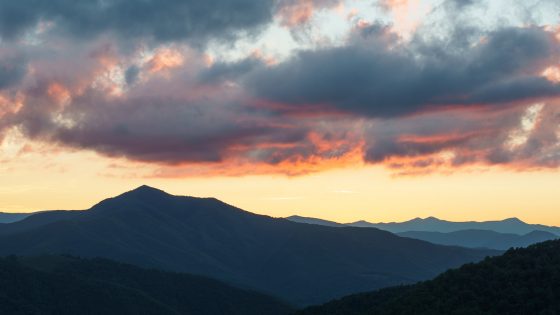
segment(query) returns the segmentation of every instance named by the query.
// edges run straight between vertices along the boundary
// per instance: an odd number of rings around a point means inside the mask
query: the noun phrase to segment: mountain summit
[[[211,198],[175,196],[147,186],[142,187],[103,201],[86,211],[43,213],[40,221],[32,216],[22,221],[5,226],[6,232],[0,234],[0,254],[69,254],[85,257],[103,257],[144,266],[167,270],[185,272],[214,277],[245,288],[251,288],[276,295],[296,305],[318,303],[347,294],[399,284],[428,279],[449,268],[475,261],[498,252],[436,245],[417,240],[399,237],[386,231],[348,227],[340,228],[298,223],[251,213]]]
[[[135,199],[147,201],[156,201],[172,197],[173,196],[162,190],[146,185],[142,185],[134,189],[121,194],[113,198],[109,198],[108,200],[119,199]]]

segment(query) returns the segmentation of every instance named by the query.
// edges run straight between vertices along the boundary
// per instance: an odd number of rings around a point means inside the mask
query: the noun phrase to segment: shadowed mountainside
[[[436,244],[447,245],[453,245],[474,248],[488,248],[502,250],[506,250],[513,247],[526,247],[530,245],[550,240],[559,239],[557,235],[548,232],[540,231],[535,231],[522,235],[501,233],[485,230],[465,230],[446,233],[434,232],[414,231],[399,233],[396,235],[423,240]]]
[[[410,283],[431,278],[444,271],[498,252],[487,250],[477,250],[437,245],[422,241],[399,237],[381,230],[349,227],[339,228],[302,224],[246,212],[213,198],[198,198],[174,196],[150,187],[144,186],[137,189],[103,201],[86,211],[43,213],[39,221],[45,224],[37,224],[37,217],[33,216],[14,224],[17,228],[0,234],[0,255],[68,254],[86,257],[104,257],[139,265],[214,277],[242,287],[255,289],[281,297],[294,305],[309,305],[345,295],[405,283]]]
[[[33,214],[34,213],[12,213],[0,212],[0,224],[7,223],[11,223],[19,221],[24,219],[29,216]]]
[[[383,289],[376,292],[353,295],[319,306],[309,308],[297,313],[299,315],[368,315],[405,314],[428,315],[481,314],[560,314],[560,241],[548,241],[525,248],[508,250],[503,256],[488,258],[476,264],[468,264],[458,269],[447,271],[433,280],[412,285]]]
[[[226,315],[224,314],[253,315],[269,314],[284,315],[291,313],[290,307],[276,299],[260,293],[238,289],[215,280],[197,276],[144,269],[103,259],[87,260],[64,256],[42,256],[38,257],[16,257],[0,258],[0,313],[16,315],[22,314],[124,314],[161,314]]]
[[[311,224],[327,226],[334,227],[345,227],[346,225],[344,224],[326,220],[316,218],[306,217],[295,215],[291,216],[286,218],[286,219],[293,222],[300,223]]]

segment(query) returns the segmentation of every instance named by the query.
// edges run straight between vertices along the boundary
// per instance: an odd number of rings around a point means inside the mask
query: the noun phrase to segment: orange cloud
[[[12,113],[16,113],[23,107],[24,97],[22,94],[18,94],[14,97],[10,97],[5,95],[0,94],[0,118],[1,118],[5,115]]]
[[[206,163],[188,164],[177,166],[163,166],[157,169],[145,177],[152,178],[174,178],[216,176],[229,176],[266,175],[275,175],[298,176],[320,172],[328,170],[362,166],[365,164],[363,160],[363,145],[357,145],[351,150],[340,156],[329,158],[316,155],[309,157],[302,157],[295,156],[291,158],[275,164],[271,164],[262,162],[249,161],[245,159],[232,159],[222,163]]]
[[[547,68],[542,72],[542,75],[550,81],[557,83],[560,83],[560,67],[558,66],[551,66]]]
[[[301,25],[307,23],[313,15],[314,8],[312,0],[303,0],[301,1],[297,1],[293,3],[284,6],[280,9],[278,13],[280,20],[281,25],[288,27],[293,27]]]
[[[286,0],[281,5],[277,13],[282,26],[289,27],[296,27],[308,23],[316,10],[324,8],[334,8],[341,15],[344,10],[343,3],[338,0]]]
[[[70,91],[65,87],[57,82],[54,82],[48,85],[47,93],[57,104],[62,105],[66,104],[70,99],[71,97]]]
[[[150,72],[154,73],[159,72],[163,70],[171,69],[183,65],[184,61],[184,57],[179,51],[168,48],[165,48],[158,51],[148,62],[148,68]]]
[[[423,17],[428,13],[429,9],[426,5],[422,5],[421,0],[382,0],[382,6],[389,10],[393,17],[393,22],[394,24],[393,29],[399,34],[404,37],[406,37],[415,32],[421,22]]]

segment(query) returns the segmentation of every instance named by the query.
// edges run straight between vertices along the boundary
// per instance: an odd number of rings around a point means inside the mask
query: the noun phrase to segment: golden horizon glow
[[[86,14],[107,15],[104,25],[89,25],[85,32],[70,12],[80,13],[85,8],[68,3],[68,10],[27,7],[29,19],[0,34],[0,53],[0,212],[25,212],[55,209],[87,209],[98,202],[146,184],[174,194],[217,198],[251,212],[278,217],[298,215],[343,222],[362,220],[375,222],[399,221],[431,216],[453,221],[483,221],[517,217],[527,222],[560,226],[560,94],[560,23],[551,3],[526,4],[495,1],[486,3],[425,0],[336,1],[292,0],[251,4],[239,11],[218,3],[208,6],[211,22],[187,3],[147,4],[155,18],[146,20],[128,14],[126,6],[95,3]]]
[[[13,159],[1,169],[0,188],[0,212],[30,212],[42,210],[78,210],[87,209],[103,199],[115,196],[144,184],[155,187],[176,195],[187,195],[199,197],[214,197],[245,210],[275,217],[295,215],[314,217],[340,222],[363,220],[374,222],[405,221],[417,217],[433,216],[450,221],[485,221],[517,217],[527,222],[560,226],[558,189],[560,182],[559,172],[555,170],[520,172],[496,167],[483,170],[458,170],[450,174],[435,173],[427,175],[395,177],[391,171],[381,166],[365,165],[338,168],[299,176],[274,175],[226,176],[195,176],[180,178],[162,178],[146,177],[152,170],[144,164],[129,165],[89,152],[64,152],[46,153],[40,151],[36,153],[29,153],[23,158]]]

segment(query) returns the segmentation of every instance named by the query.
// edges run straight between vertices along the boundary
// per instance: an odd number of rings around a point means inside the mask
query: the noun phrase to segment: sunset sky
[[[0,3],[0,212],[24,212],[52,209],[87,209],[100,200],[146,184],[180,195],[211,196],[253,212],[275,216],[304,215],[339,221],[402,221],[417,217],[433,216],[451,220],[488,220],[518,217],[528,222],[560,226],[560,3],[556,0],[509,1],[505,0],[289,0],[142,1],[122,0],[88,1],[60,0],[42,1],[22,0]]]

